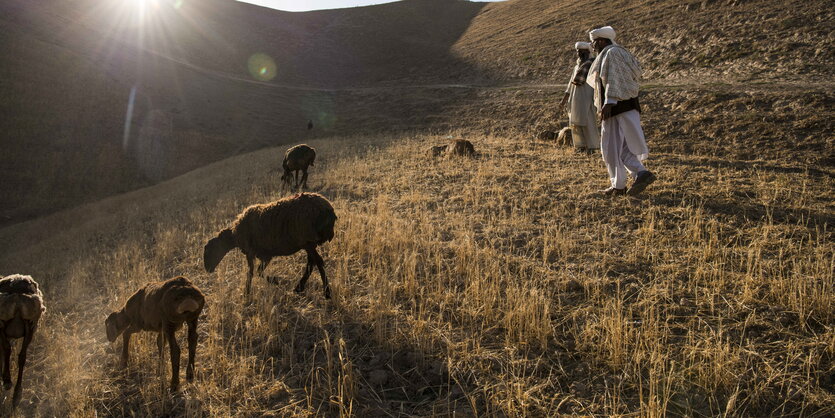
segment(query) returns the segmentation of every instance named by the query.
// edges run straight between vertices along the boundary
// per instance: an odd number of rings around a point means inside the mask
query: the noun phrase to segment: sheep
[[[186,322],[188,326],[188,362],[186,370],[186,380],[192,382],[194,375],[194,364],[197,341],[197,328],[198,320],[205,303],[204,295],[190,280],[181,276],[164,281],[149,283],[138,290],[129,298],[121,309],[110,314],[105,321],[107,339],[113,343],[119,335],[123,335],[121,367],[126,368],[128,363],[130,338],[132,334],[141,331],[158,332],[157,343],[160,361],[163,361],[163,351],[166,339],[169,345],[172,371],[170,388],[175,392],[179,386],[180,348],[176,340],[175,333]]]
[[[284,157],[283,164],[284,173],[281,179],[289,187],[291,179],[295,179],[294,190],[299,188],[298,172],[300,169],[303,173],[301,181],[302,187],[306,188],[308,175],[307,169],[314,164],[316,153],[315,149],[305,144],[301,144],[292,147],[287,150]],[[293,171],[293,177],[290,176]]]
[[[449,144],[432,146],[428,151],[429,157],[438,157],[444,155],[447,157],[456,156],[477,156],[474,147],[470,141],[461,139],[457,139]]]
[[[544,141],[552,141],[557,139],[558,135],[557,133],[551,130],[541,130],[537,135],[537,139]]]
[[[438,157],[444,154],[447,150],[449,146],[447,145],[439,145],[435,146],[432,146],[429,150],[429,155],[432,157]]]
[[[557,138],[557,145],[568,146],[572,145],[572,133],[570,127],[563,127],[559,132]]]
[[[13,409],[19,404],[22,388],[22,380],[28,347],[37,328],[39,320],[45,311],[43,296],[38,285],[31,276],[16,274],[0,279],[0,353],[2,357],[2,372],[3,386],[6,391],[11,388],[10,364],[11,348],[9,339],[23,338],[18,357],[17,381],[15,385],[13,396]]]
[[[461,139],[456,139],[447,150],[447,155],[472,156],[476,154],[473,144],[470,141]]]
[[[334,237],[334,227],[337,217],[331,204],[325,197],[315,193],[302,193],[270,203],[250,206],[237,216],[231,227],[221,230],[216,237],[208,241],[204,248],[204,266],[207,272],[212,273],[226,254],[236,247],[247,257],[248,273],[244,293],[245,300],[249,297],[256,257],[260,262],[257,275],[262,274],[273,257],[291,255],[303,249],[307,252],[307,262],[302,277],[294,290],[298,293],[302,292],[315,264],[318,269],[323,285],[324,298],[330,299],[330,291],[322,257],[318,254],[316,247],[329,241]],[[275,283],[275,279],[269,278],[270,282]]]

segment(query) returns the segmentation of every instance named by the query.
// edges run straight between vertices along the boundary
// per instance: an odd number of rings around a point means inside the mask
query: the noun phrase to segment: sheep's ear
[[[204,267],[208,273],[214,272],[217,266],[223,258],[230,250],[234,248],[234,242],[231,230],[225,229],[216,237],[210,240],[204,247]]]
[[[126,329],[126,325],[121,323],[118,312],[112,312],[107,318],[105,322],[108,341],[114,342],[119,335]]]

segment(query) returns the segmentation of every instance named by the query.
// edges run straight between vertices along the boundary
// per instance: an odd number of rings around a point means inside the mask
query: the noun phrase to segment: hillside
[[[641,62],[647,80],[671,79],[689,83],[801,81],[808,84],[831,83],[833,74],[831,45],[835,31],[835,11],[824,1],[721,0],[561,1],[539,0],[513,0],[490,4],[482,10],[452,49],[466,60],[509,78],[547,80],[557,71],[560,76],[573,60],[571,49],[575,41],[588,40],[588,30],[608,24],[616,28],[619,42],[634,52]]]
[[[426,147],[446,140],[441,135],[336,138],[312,143],[323,157],[311,173],[311,188],[331,198],[339,216],[336,238],[322,249],[335,299],[324,301],[316,274],[301,297],[292,291],[305,257],[300,254],[275,260],[266,273],[280,278],[277,286],[257,277],[251,306],[241,300],[246,263],[238,253],[230,254],[212,275],[202,270],[202,245],[247,205],[283,197],[273,163],[284,149],[272,148],[231,158],[148,188],[0,230],[0,272],[29,272],[44,284],[49,310],[32,347],[22,408],[25,415],[75,415],[272,416],[585,415],[766,416],[779,415],[829,417],[835,397],[833,290],[833,175],[782,170],[779,166],[745,164],[733,158],[659,152],[650,163],[661,179],[642,198],[600,199],[591,194],[605,183],[600,159],[502,136],[470,136],[483,156],[463,161],[425,159]],[[144,335],[133,344],[132,364],[126,372],[118,370],[118,346],[106,342],[101,321],[139,284],[180,274],[188,276],[209,295],[206,314],[200,326],[196,381],[176,394],[160,394],[154,337]]]
[[[138,26],[122,1],[61,0],[0,1],[0,274],[29,273],[43,285],[48,310],[29,350],[21,416],[694,416],[784,416],[827,417],[835,415],[835,208],[835,90],[832,80],[833,11],[825,1],[568,1],[516,0],[487,4],[440,0],[413,0],[371,7],[306,13],[283,13],[225,0],[161,2],[152,24]],[[607,184],[601,157],[580,155],[535,138],[566,123],[555,111],[573,60],[570,46],[592,26],[615,24],[620,42],[637,53],[647,74],[642,87],[642,119],[652,155],[647,165],[660,177],[642,196],[604,199],[594,194]],[[319,151],[308,184],[333,202],[338,216],[334,241],[320,247],[335,298],[324,301],[317,272],[302,295],[292,292],[305,260],[302,254],[274,259],[267,272],[278,284],[255,278],[251,305],[241,299],[246,267],[242,255],[231,252],[211,275],[202,268],[202,246],[245,207],[288,195],[279,185],[279,162],[288,143],[308,142]],[[156,341],[150,334],[133,339],[129,369],[118,369],[119,345],[106,342],[103,319],[143,283],[185,274],[206,292],[208,303],[199,328],[196,382],[166,393],[157,374]],[[471,139],[481,156],[464,160],[427,157],[427,148],[452,138]],[[273,58],[275,73],[267,60],[252,73],[246,63],[257,52]],[[125,122],[131,94],[133,115]],[[4,398],[0,416],[10,415]]]
[[[0,157],[1,194],[16,197],[0,202],[0,224],[11,223],[158,182],[216,160],[265,146],[375,127],[357,123],[354,103],[346,103],[330,88],[399,80],[449,65],[467,73],[466,65],[455,65],[447,51],[481,3],[416,1],[391,6],[298,14],[285,13],[230,1],[183,2],[179,9],[163,1],[138,24],[139,11],[124,1],[50,0],[35,2],[13,0],[0,4],[0,52],[5,58],[0,65],[0,111],[0,145],[5,150]],[[269,85],[265,74],[250,74],[246,62],[257,53],[273,58],[277,70]],[[131,118],[127,114],[132,88],[135,96]],[[314,120],[317,129],[306,132],[307,120]],[[399,109],[401,115],[413,109]]]
[[[724,94],[735,98],[744,109],[755,99],[757,110],[767,112],[765,124],[801,124],[800,132],[777,131],[765,140],[768,153],[775,154],[797,142],[824,151],[818,160],[832,162],[831,52],[821,46],[831,42],[833,13],[825,2],[704,1],[690,4],[671,1],[612,3],[610,9],[595,9],[586,2],[522,0],[486,4],[443,0],[413,0],[369,7],[290,14],[231,1],[160,2],[140,26],[130,2],[77,0],[11,1],[0,3],[0,75],[0,145],[5,150],[0,157],[0,194],[15,197],[0,202],[0,224],[9,224],[154,183],[223,158],[267,146],[341,134],[420,129],[464,129],[476,132],[519,131],[557,122],[552,112],[572,59],[569,47],[591,27],[607,22],[618,26],[623,44],[636,51],[645,68],[647,85],[670,89],[660,95],[680,96],[681,86],[696,85],[719,96],[715,106],[725,106]],[[809,123],[774,95],[764,101],[750,96],[774,90],[822,98],[820,120]],[[251,74],[246,62],[258,53],[272,58],[276,70],[264,60],[265,74]],[[126,117],[131,91],[136,88],[132,116]],[[313,120],[317,128],[307,133],[306,121]],[[700,102],[706,99],[687,97],[682,100]]]

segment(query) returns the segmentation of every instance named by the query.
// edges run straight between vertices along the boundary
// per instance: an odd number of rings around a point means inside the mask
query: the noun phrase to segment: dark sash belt
[[[640,105],[638,98],[639,97],[635,97],[627,100],[619,101],[613,106],[611,112],[611,116],[615,116],[619,114],[624,113],[631,110],[637,110],[640,114],[641,110]]]

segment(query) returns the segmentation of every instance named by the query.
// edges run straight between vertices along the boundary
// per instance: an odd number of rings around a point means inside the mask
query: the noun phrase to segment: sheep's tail
[[[176,310],[178,314],[183,314],[189,312],[194,312],[200,309],[200,304],[195,300],[191,298],[186,298],[180,302]]]

